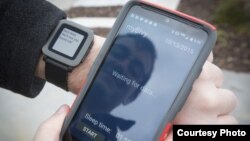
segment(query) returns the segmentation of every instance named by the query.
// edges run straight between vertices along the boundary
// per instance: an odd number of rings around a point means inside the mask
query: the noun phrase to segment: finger
[[[61,130],[63,122],[69,110],[69,107],[66,105],[62,105],[57,111],[57,112],[52,115],[49,119],[42,123],[38,129],[36,134],[33,140],[34,141],[59,141],[59,137]]]
[[[212,63],[213,61],[213,52],[211,52],[208,57],[207,61]]]
[[[163,141],[173,141],[173,131],[171,129],[165,140]]]
[[[203,69],[198,79],[201,79],[205,81],[212,81],[215,85],[217,87],[221,87],[223,83],[224,77],[223,78],[223,73],[221,69],[215,65],[207,61],[206,61],[205,65],[204,63]]]
[[[218,105],[219,103],[218,109],[219,115],[222,115],[227,114],[233,111],[235,108],[237,104],[237,99],[234,93],[233,92],[226,89],[218,89],[218,98],[219,100]]]
[[[218,116],[218,121],[217,119],[218,123],[216,124],[237,124],[238,122],[234,116],[230,115],[225,115],[221,116]]]

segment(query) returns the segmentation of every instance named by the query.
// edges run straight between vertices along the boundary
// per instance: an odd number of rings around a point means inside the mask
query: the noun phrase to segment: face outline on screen
[[[99,92],[95,92],[102,101],[98,104],[101,109],[96,109],[93,101],[91,100],[86,101],[86,105],[92,105],[91,111],[95,113],[102,112],[110,112],[114,108],[121,104],[126,105],[132,102],[136,99],[141,90],[135,87],[137,86],[131,87],[134,79],[139,85],[145,85],[150,77],[151,73],[153,70],[154,61],[156,57],[154,46],[147,38],[141,38],[140,36],[131,34],[126,35],[122,35],[117,37],[116,41],[114,41],[114,47],[109,55],[106,59],[105,64],[102,68],[103,68],[99,73],[94,83],[97,88],[92,89],[100,91],[104,94],[102,94]],[[143,40],[146,45],[136,43],[136,40]],[[118,78],[112,81],[114,75],[121,75],[115,77],[124,77],[122,78]],[[112,99],[105,96],[105,94],[112,98]],[[126,41],[126,45],[122,44]],[[122,75],[126,72],[126,76]],[[105,83],[109,81],[111,83]]]
[[[135,102],[142,94],[140,89],[135,88],[136,86],[130,87],[134,79],[141,86],[145,86],[151,78],[155,69],[156,64],[160,50],[156,48],[160,48],[153,42],[151,42],[152,38],[147,36],[153,36],[155,33],[143,31],[143,26],[139,26],[134,28],[129,27],[130,31],[136,34],[124,33],[123,29],[125,28],[126,24],[133,24],[135,21],[126,22],[130,13],[129,11],[124,18],[123,23],[128,22],[125,24],[120,26],[115,35],[109,48],[92,81],[87,91],[87,94],[78,108],[65,134],[66,138],[73,141],[78,141],[77,137],[88,141],[92,139],[80,130],[84,127],[89,127],[94,132],[98,133],[99,138],[94,141],[105,141],[117,140],[121,141],[117,135],[119,131],[127,131],[133,127],[138,121],[132,119],[127,117],[116,115],[115,116],[111,114],[116,107],[129,105]],[[111,133],[99,132],[101,131],[94,126],[86,119],[86,115],[92,119],[103,123],[113,130]],[[180,50],[184,49],[178,46],[172,49]],[[156,133],[151,133],[150,138],[154,138]],[[162,33],[157,36],[162,36],[166,33]],[[159,83],[164,85],[164,80]],[[146,110],[145,109],[144,113],[151,112]],[[140,20],[140,18],[133,17],[137,20]],[[202,44],[199,48],[204,48]],[[169,18],[173,18],[172,17],[164,15]],[[202,42],[205,43],[207,38]],[[197,58],[199,53],[196,52]],[[144,43],[140,45],[140,41]],[[147,13],[142,16],[147,16]],[[169,43],[174,44],[174,41]],[[181,52],[184,53],[191,53],[189,52]],[[153,25],[152,23],[147,25]],[[143,106],[145,103],[141,103]],[[136,139],[130,140],[135,141]],[[199,30],[203,30],[198,28],[197,28]],[[146,114],[144,118],[146,119]],[[159,57],[163,55],[159,55]],[[141,7],[137,5],[136,6]]]
[[[50,44],[49,45],[48,50],[49,50],[54,53],[64,57],[68,59],[73,60],[77,57],[81,49],[86,41],[86,40],[88,37],[88,33],[78,29],[79,28],[76,28],[67,24],[62,24],[61,26],[55,34],[54,38],[52,39]],[[63,39],[59,39],[63,36],[61,35],[64,34],[68,36],[68,38],[71,38],[71,43],[68,44],[68,46],[65,46],[65,44],[61,46],[60,46],[60,42],[58,45],[57,42]],[[69,49],[68,51],[65,50],[64,52],[63,48],[61,51],[60,47],[67,47],[72,47],[72,50]],[[75,40],[70,34],[75,34],[75,38],[77,39],[77,44]],[[72,53],[69,53],[70,52]]]

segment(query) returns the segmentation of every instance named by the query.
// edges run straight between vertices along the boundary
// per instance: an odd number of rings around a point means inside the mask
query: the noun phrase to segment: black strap
[[[62,64],[48,58],[46,58],[44,59],[46,63],[45,66],[45,72],[46,80],[59,87],[64,89],[64,90],[68,91],[68,74],[69,68]]]

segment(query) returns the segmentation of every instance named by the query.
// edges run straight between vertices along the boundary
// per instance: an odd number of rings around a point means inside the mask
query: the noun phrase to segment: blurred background
[[[225,76],[224,87],[234,91],[239,100],[237,107],[233,113],[237,118],[240,124],[250,124],[250,39],[250,0],[165,0],[151,0],[164,6],[175,9],[202,19],[211,23],[217,27],[218,31],[218,38],[214,52],[214,63],[223,69],[223,72]],[[30,99],[0,88],[0,126],[0,141],[31,141],[37,128],[41,122],[49,117],[61,105],[65,103],[71,105],[75,98],[74,94],[65,92],[61,89],[56,87],[50,83],[46,83],[45,87],[39,96],[33,99]],[[118,14],[122,7],[128,0],[48,0],[66,12],[69,19],[93,29],[96,35],[100,35],[105,37],[110,30]]]

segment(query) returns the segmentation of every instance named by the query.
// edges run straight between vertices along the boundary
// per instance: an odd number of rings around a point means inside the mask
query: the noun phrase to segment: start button
[[[90,138],[95,141],[104,141],[104,136],[100,133],[96,131],[95,130],[84,123],[80,122],[77,126],[78,129],[83,133],[84,133],[84,135],[88,136]]]

